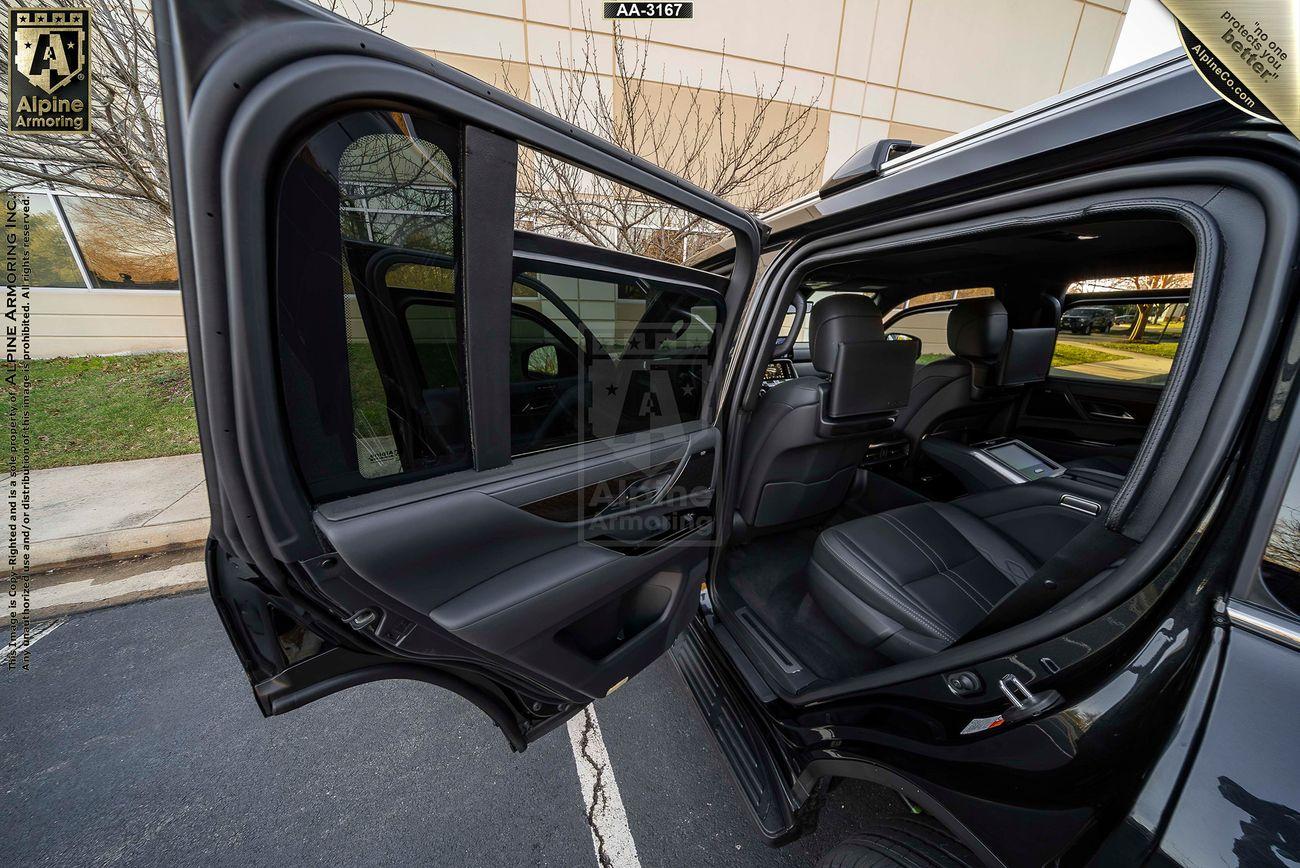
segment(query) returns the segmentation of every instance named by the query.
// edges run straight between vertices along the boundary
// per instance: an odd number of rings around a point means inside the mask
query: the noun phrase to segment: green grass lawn
[[[187,355],[182,353],[152,353],[128,356],[59,358],[31,361],[32,395],[32,446],[31,465],[33,469],[193,453],[200,451]]]
[[[1094,349],[1077,344],[1065,342],[1058,340],[1051,363],[1053,367],[1061,368],[1076,365],[1095,362],[1115,361],[1123,358],[1123,356]]]
[[[1168,359],[1173,359],[1178,346],[1177,342],[1148,343],[1105,342],[1100,344],[1100,346],[1141,354],[1156,356]]]

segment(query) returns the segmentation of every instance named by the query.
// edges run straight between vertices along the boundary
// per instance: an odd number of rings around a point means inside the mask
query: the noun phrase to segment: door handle
[[[1126,409],[1117,405],[1098,405],[1089,403],[1086,407],[1089,416],[1110,421],[1129,422],[1135,421],[1135,417]]]
[[[632,484],[624,491],[622,499],[627,503],[635,503],[654,498],[660,491],[670,480],[672,474],[668,473],[651,478],[642,480]]]

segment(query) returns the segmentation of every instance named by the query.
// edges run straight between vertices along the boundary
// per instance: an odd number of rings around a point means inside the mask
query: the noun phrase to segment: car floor
[[[728,555],[720,572],[719,584],[732,591],[802,664],[824,681],[838,681],[881,668],[889,663],[888,659],[849,638],[825,614],[810,594],[808,568],[816,538],[827,527],[867,514],[847,503],[832,519],[816,526],[804,527],[760,537],[732,550]]]

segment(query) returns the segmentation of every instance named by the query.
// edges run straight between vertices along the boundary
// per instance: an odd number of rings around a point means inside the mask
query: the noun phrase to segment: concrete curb
[[[207,538],[210,526],[209,517],[157,525],[122,529],[33,543],[31,570],[37,572],[139,556],[201,547]]]
[[[46,619],[182,593],[201,591],[206,588],[206,570],[201,550],[189,549],[160,554],[145,555],[46,572],[34,577],[28,603],[33,618]]]

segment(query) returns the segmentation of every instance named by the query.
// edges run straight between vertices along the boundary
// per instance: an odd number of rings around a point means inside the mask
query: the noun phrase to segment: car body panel
[[[273,307],[276,253],[269,219],[279,208],[277,172],[307,129],[357,105],[454,118],[465,154],[462,280],[470,285],[511,286],[510,211],[514,173],[500,170],[522,141],[708,218],[736,234],[751,258],[727,278],[590,247],[584,266],[715,294],[719,311],[743,306],[763,228],[753,217],[663,170],[434,60],[300,0],[253,4],[232,0],[197,5],[158,0],[154,7],[167,118],[186,325],[213,521],[208,561],[210,589],[263,713],[276,714],[369,680],[398,677],[436,683],[471,699],[493,718],[515,750],[552,729],[593,697],[604,695],[664,652],[690,619],[696,586],[708,561],[709,517],[719,445],[713,420],[723,377],[713,377],[697,422],[515,457],[501,416],[542,399],[534,382],[517,396],[491,377],[506,369],[492,351],[494,315],[507,319],[518,306],[468,291],[467,362],[475,468],[331,500],[308,491],[291,443]],[[377,362],[386,391],[419,392],[419,382],[401,375],[415,353],[398,345]],[[534,238],[515,241],[516,254],[562,268],[574,245]],[[388,306],[409,303],[406,292],[393,291],[360,313],[371,329],[382,333]],[[299,263],[294,279],[307,286],[313,268],[336,284],[340,269],[329,254]],[[301,214],[304,223],[338,234],[336,213]],[[715,343],[724,347],[739,318],[719,318]],[[367,261],[352,269],[353,280],[384,279]],[[567,500],[591,493],[576,515]],[[426,391],[409,409],[414,416],[429,399]],[[689,490],[672,488],[690,472]]]

